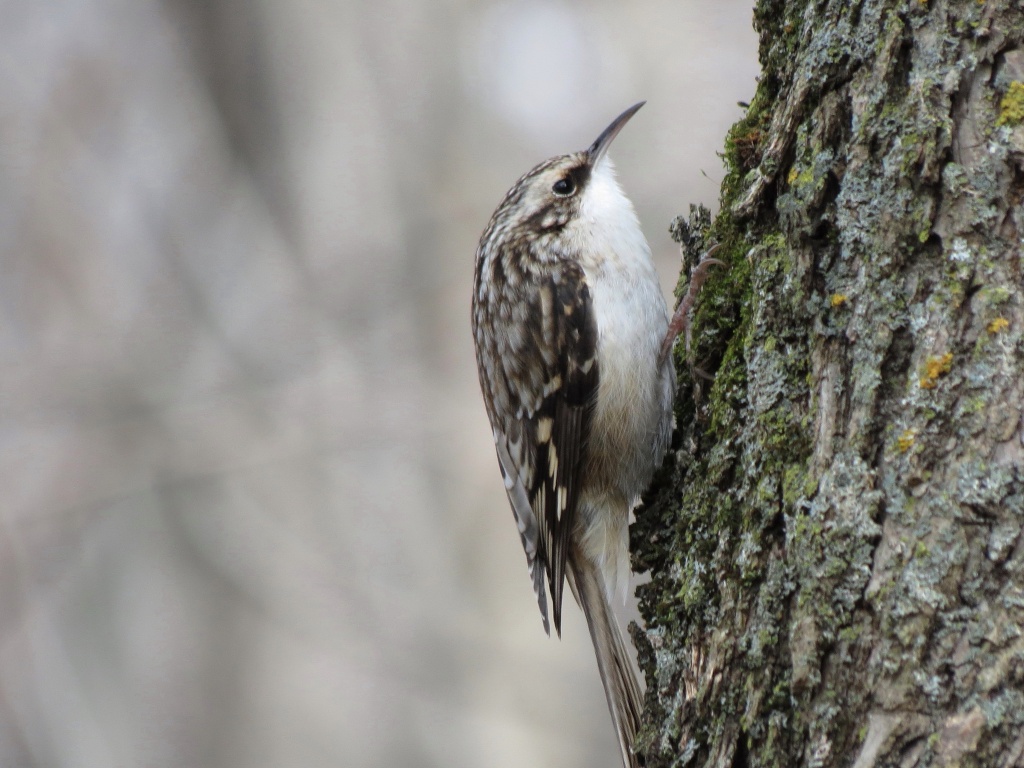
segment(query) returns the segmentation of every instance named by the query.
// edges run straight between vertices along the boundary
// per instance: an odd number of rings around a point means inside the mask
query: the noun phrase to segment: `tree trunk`
[[[690,257],[715,241],[728,268],[715,271],[704,286],[689,355],[681,349],[676,444],[633,529],[634,566],[653,575],[640,594],[646,632],[633,628],[648,686],[645,729],[639,741],[650,766],[1006,766],[1024,764],[1024,310],[1021,257],[1024,228],[1024,16],[1019,0],[761,0],[755,12],[764,71],[748,114],[728,135],[721,212],[712,224],[697,211],[674,229]]]

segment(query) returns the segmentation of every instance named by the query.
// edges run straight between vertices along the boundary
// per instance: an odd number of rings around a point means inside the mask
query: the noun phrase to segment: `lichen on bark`
[[[633,629],[649,691],[641,746],[649,766],[1012,765],[1024,758],[1024,278],[1024,126],[1007,118],[1024,75],[1024,12],[1014,0],[875,2],[762,0],[755,10],[763,74],[746,115],[727,136],[721,211],[713,221],[696,210],[672,228],[689,260],[715,241],[728,267],[704,284],[690,353],[677,351],[680,376],[676,442],[631,531],[635,566],[653,577],[639,592],[646,630]]]

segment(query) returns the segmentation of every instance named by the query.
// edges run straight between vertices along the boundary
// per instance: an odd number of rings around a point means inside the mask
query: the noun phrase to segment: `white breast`
[[[589,455],[602,466],[600,473],[623,497],[630,508],[644,490],[667,445],[673,383],[670,366],[657,371],[657,358],[667,327],[667,310],[649,247],[641,231],[635,211],[617,183],[610,160],[606,158],[594,169],[586,188],[576,226],[581,261],[590,285],[599,334],[598,357],[600,386]]]
[[[581,528],[583,550],[602,572],[607,598],[625,599],[629,577],[628,517],[665,453],[671,433],[671,413],[675,379],[671,359],[658,370],[658,354],[667,329],[667,311],[651,255],[632,206],[616,182],[610,162],[606,157],[593,172],[585,190],[579,217],[573,223],[576,247],[590,287],[598,331],[599,390],[591,433],[586,450],[586,478],[581,493],[578,522]]]

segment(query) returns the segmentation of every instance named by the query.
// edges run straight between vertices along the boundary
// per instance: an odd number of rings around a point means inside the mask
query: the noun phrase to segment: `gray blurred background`
[[[587,146],[618,111],[643,97],[649,101],[612,148],[624,186],[637,205],[668,293],[679,267],[666,225],[692,201],[715,205],[722,171],[716,153],[758,71],[749,0],[530,2],[283,0],[0,0],[0,767],[552,766],[616,768],[618,756],[584,622],[569,609],[562,643],[544,637],[478,393],[467,319],[476,238],[508,186],[536,161]]]

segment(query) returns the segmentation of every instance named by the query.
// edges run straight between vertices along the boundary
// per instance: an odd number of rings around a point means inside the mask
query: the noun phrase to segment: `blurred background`
[[[690,202],[717,203],[723,135],[753,93],[757,66],[749,0],[491,2],[403,0],[0,0],[0,767],[554,766],[616,768],[619,760],[584,621],[569,609],[561,643],[544,637],[478,392],[469,326],[470,285],[477,238],[508,186],[539,159],[587,146],[616,114],[640,98],[649,101],[612,147],[622,182],[639,209],[668,294],[679,268],[666,227]]]

